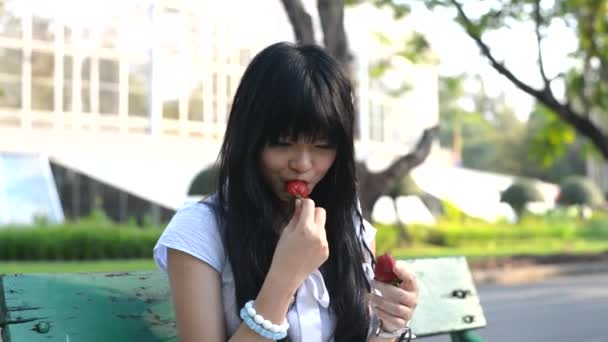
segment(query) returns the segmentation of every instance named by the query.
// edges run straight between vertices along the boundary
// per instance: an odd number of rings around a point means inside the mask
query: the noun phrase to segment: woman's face
[[[260,166],[264,179],[279,199],[283,201],[288,201],[290,196],[285,189],[287,182],[294,180],[300,180],[307,183],[310,192],[312,192],[315,186],[320,182],[332,165],[336,156],[336,151],[335,147],[322,140],[311,142],[304,139],[298,139],[298,141],[285,140],[281,140],[277,143],[270,143],[263,148],[260,160]]]

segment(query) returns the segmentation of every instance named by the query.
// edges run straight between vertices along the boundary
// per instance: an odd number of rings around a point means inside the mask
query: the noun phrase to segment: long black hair
[[[327,212],[326,229],[330,253],[328,260],[320,267],[330,295],[330,308],[336,315],[337,323],[333,338],[337,341],[365,341],[368,333],[369,317],[367,296],[371,288],[362,268],[363,256],[362,240],[355,233],[360,227],[361,214],[357,205],[357,184],[353,141],[354,123],[353,93],[350,81],[337,62],[318,46],[277,43],[266,48],[254,57],[245,72],[235,95],[219,157],[218,202],[220,223],[225,226],[225,245],[234,275],[237,307],[242,307],[246,301],[257,297],[270,266],[279,237],[273,219],[276,215],[276,197],[263,179],[259,165],[261,152],[266,145],[281,138],[328,139],[336,149],[336,159],[323,179],[318,183],[310,197]]]

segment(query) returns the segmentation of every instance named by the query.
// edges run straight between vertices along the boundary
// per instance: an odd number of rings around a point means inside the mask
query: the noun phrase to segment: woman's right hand
[[[281,278],[290,280],[289,286],[294,293],[308,275],[316,270],[326,261],[329,256],[329,248],[325,229],[326,217],[326,213],[324,209],[319,207],[315,207],[314,201],[310,199],[297,199],[293,216],[283,230],[274,253],[270,271]]]

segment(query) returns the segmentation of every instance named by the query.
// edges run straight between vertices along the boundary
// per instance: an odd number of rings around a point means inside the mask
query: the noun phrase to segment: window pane
[[[90,58],[86,58],[82,60],[81,73],[81,79],[84,81],[89,81],[91,74],[90,76],[91,69],[90,71],[91,60]]]
[[[177,100],[172,100],[174,101],[165,101],[163,104],[163,118],[176,119],[179,117],[179,105]]]
[[[149,105],[148,103],[148,99],[145,94],[139,93],[129,93],[129,115],[140,116],[146,116],[148,112]]]
[[[118,92],[113,90],[103,90],[103,88],[100,92],[100,112],[107,114],[118,114],[118,101],[119,99]]]
[[[72,78],[72,64],[73,58],[70,56],[64,56],[64,67],[63,65],[64,80],[71,80]]]
[[[189,105],[188,109],[189,111],[188,116],[188,120],[197,121],[202,121],[203,119],[203,102],[202,98],[198,97],[191,97],[189,100]]]
[[[203,101],[202,97],[203,87],[202,83],[199,83],[191,92],[189,97],[188,114],[188,119],[195,121],[203,121]]]
[[[32,82],[32,88],[31,101],[32,109],[36,110],[51,111],[53,110],[54,97],[53,94],[53,86],[45,83]]]
[[[118,61],[105,59],[99,59],[99,66],[100,76],[99,78],[101,82],[110,82],[117,83],[119,79],[119,70]]]
[[[21,38],[22,32],[22,26],[20,18],[15,17],[10,13],[5,12],[2,15],[3,22],[0,26],[0,36],[12,38]]]
[[[40,77],[51,78],[53,74],[54,64],[54,56],[52,53],[37,51],[32,51],[32,56],[31,60],[32,66],[32,77]]]
[[[44,18],[37,17],[33,17],[33,40],[47,41],[48,42],[53,41],[53,37],[52,28],[48,19]]]
[[[17,108],[21,108],[21,84],[20,80],[6,80],[2,77],[0,77],[0,88],[1,92],[0,101],[0,107]]]
[[[22,65],[22,51],[20,50],[0,47],[0,73],[15,75],[21,75]]]

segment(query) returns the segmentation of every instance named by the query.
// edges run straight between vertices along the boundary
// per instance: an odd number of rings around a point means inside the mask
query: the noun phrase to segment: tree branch
[[[542,96],[545,91],[551,92],[550,88],[546,90],[538,90],[533,88],[522,81],[506,68],[502,62],[497,61],[493,54],[491,52],[487,44],[484,43],[480,35],[477,34],[473,29],[475,26],[463,11],[462,5],[455,0],[449,0],[456,8],[458,12],[458,16],[463,20],[466,33],[476,42],[482,53],[489,61],[493,68],[512,82],[519,88],[535,97]]]
[[[331,55],[339,61],[346,69],[349,66],[351,59],[348,48],[348,42],[344,26],[344,0],[317,0],[317,6],[322,29],[324,34],[324,45]]]
[[[458,1],[454,0],[449,0],[457,9],[459,18],[463,21],[466,33],[474,40],[480,49],[483,56],[487,58],[494,69],[505,77],[520,89],[532,96],[557,114],[560,119],[574,127],[577,131],[591,140],[594,145],[607,160],[608,158],[608,138],[592,121],[578,113],[570,106],[569,102],[565,104],[560,103],[555,97],[550,87],[539,90],[533,88],[522,81],[493,56],[488,45],[483,42],[480,35],[474,30],[475,26],[465,14],[461,5]]]
[[[430,152],[432,146],[432,142],[437,134],[439,129],[438,125],[425,130],[413,151],[407,154],[402,156],[394,162],[385,171],[373,173],[367,170],[364,162],[357,162],[357,171],[360,178],[359,183],[361,203],[364,217],[370,220],[373,207],[379,197],[386,193],[388,189],[392,186],[414,168],[419,165],[426,159]]]
[[[315,44],[314,31],[311,15],[307,13],[301,1],[302,0],[281,0],[290,22],[293,28],[295,37],[297,42],[303,44]]]
[[[544,65],[542,51],[542,36],[540,30],[543,20],[541,13],[540,6],[540,0],[535,0],[534,7],[535,32],[537,44],[538,54],[538,61],[540,72],[545,88],[550,88],[550,81],[547,76]]]
[[[395,177],[400,178],[400,176],[405,174],[415,167],[421,164],[426,158],[430,152],[432,144],[433,138],[438,134],[439,126],[433,126],[433,127],[425,129],[414,150],[409,154],[402,156],[387,169],[381,173],[384,178],[391,178]]]

